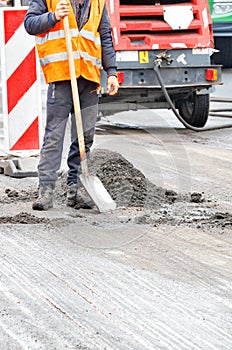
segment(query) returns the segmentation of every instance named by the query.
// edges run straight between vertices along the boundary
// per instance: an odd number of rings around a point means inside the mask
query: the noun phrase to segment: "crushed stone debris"
[[[202,193],[194,192],[190,194],[191,198],[191,202],[196,203],[201,203],[205,201],[204,194]]]
[[[44,223],[47,224],[51,221],[50,220],[46,218],[40,218],[30,214],[31,213],[24,212],[22,212],[14,216],[4,216],[0,217],[0,223],[3,224],[44,224]]]
[[[220,226],[224,228],[228,227],[232,227],[232,214],[228,213],[216,212],[216,213],[212,215],[212,217],[207,220],[203,221],[206,223],[207,223],[212,226],[216,227]]]
[[[174,191],[165,189],[157,186],[149,181],[144,175],[127,160],[118,153],[102,149],[97,149],[93,151],[90,160],[90,172],[94,175],[98,176],[101,181],[112,197],[116,202],[118,206],[127,207],[146,207],[151,208],[160,207],[160,203],[172,203],[178,200],[187,200],[187,197],[179,195]]]
[[[90,174],[98,177],[111,196],[116,202],[118,207],[136,207],[159,208],[162,203],[173,203],[178,200],[183,201],[190,201],[190,196],[178,195],[175,191],[164,189],[152,183],[136,168],[128,161],[118,153],[102,149],[95,149],[91,154],[89,165]],[[55,191],[55,198],[60,203],[64,203],[66,199],[67,188],[66,183],[66,178],[67,174],[63,173],[58,180]]]
[[[25,191],[27,190],[18,190],[7,188],[5,191],[5,196],[2,196],[1,198],[1,202],[6,204],[9,203],[10,203],[17,201],[15,200],[24,202],[33,200],[37,198],[38,197],[38,193],[36,189]]]
[[[129,216],[130,209],[136,209],[140,210],[135,218],[127,220],[128,224],[132,222],[136,224],[142,224],[155,226],[161,224],[194,226],[199,228],[206,227],[214,227],[227,228],[232,225],[232,214],[215,212],[215,205],[210,198],[206,198],[205,194],[196,192],[184,194],[179,194],[172,190],[159,187],[149,181],[140,170],[134,167],[131,163],[118,153],[103,149],[95,149],[91,154],[89,165],[90,174],[95,175],[100,179],[105,187],[117,204],[117,207],[125,211],[125,217]],[[1,203],[23,202],[28,201],[32,202],[38,196],[36,187],[27,191],[7,188],[4,195],[0,197]],[[56,207],[65,207],[67,190],[66,180],[67,174],[64,172],[59,176],[54,193]],[[9,216],[0,217],[0,223],[47,223],[48,219],[38,218],[28,213],[21,213],[13,217]],[[85,218],[85,214],[81,211],[79,215],[74,216],[77,218]],[[83,187],[82,191],[86,192]]]

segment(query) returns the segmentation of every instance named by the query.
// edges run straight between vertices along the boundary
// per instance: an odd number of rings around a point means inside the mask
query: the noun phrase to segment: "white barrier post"
[[[2,90],[3,128],[3,144],[0,146],[6,154],[16,155],[22,157],[26,157],[38,154],[41,145],[42,123],[41,89],[40,84],[40,70],[36,52],[34,37],[27,34],[25,30],[23,22],[27,9],[26,7],[10,8],[6,7],[0,9],[0,42],[1,58],[0,62],[1,66]]]

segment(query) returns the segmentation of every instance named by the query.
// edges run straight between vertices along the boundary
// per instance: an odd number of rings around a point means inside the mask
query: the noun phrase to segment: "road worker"
[[[38,167],[39,183],[39,196],[32,206],[34,210],[46,210],[53,207],[53,192],[60,168],[66,124],[70,113],[71,115],[71,144],[68,155],[67,194],[67,205],[73,207],[80,202],[80,157],[75,120],[67,53],[63,22],[63,17],[68,16],[72,41],[74,60],[79,93],[86,152],[88,158],[93,141],[98,110],[98,92],[100,80],[100,70],[102,65],[107,74],[107,93],[113,95],[117,93],[118,85],[116,74],[116,59],[112,39],[108,13],[104,0],[65,0],[31,0],[24,21],[25,28],[28,33],[36,36],[36,43],[40,61],[48,88],[47,97],[47,117],[44,138]],[[89,203],[83,202],[79,207],[90,207]]]

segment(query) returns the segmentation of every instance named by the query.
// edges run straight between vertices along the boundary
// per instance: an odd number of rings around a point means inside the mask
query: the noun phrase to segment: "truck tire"
[[[209,94],[205,94],[199,95],[194,92],[186,99],[178,101],[178,107],[180,116],[191,126],[198,127],[203,127],[206,123],[208,118],[209,112],[209,103],[210,99]]]
[[[232,62],[231,58],[232,54],[232,37],[216,37],[214,38],[215,42],[215,48],[221,51],[217,53],[214,53],[212,59],[215,64],[222,64],[224,68],[231,68],[232,66]]]

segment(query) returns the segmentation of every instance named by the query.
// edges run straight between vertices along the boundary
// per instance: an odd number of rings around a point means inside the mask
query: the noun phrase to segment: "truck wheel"
[[[209,112],[209,100],[210,102],[209,94],[205,94],[199,95],[195,93],[192,93],[188,98],[188,99],[178,101],[178,107],[180,116],[189,124],[192,126],[197,127],[203,127],[206,123],[208,118]]]

